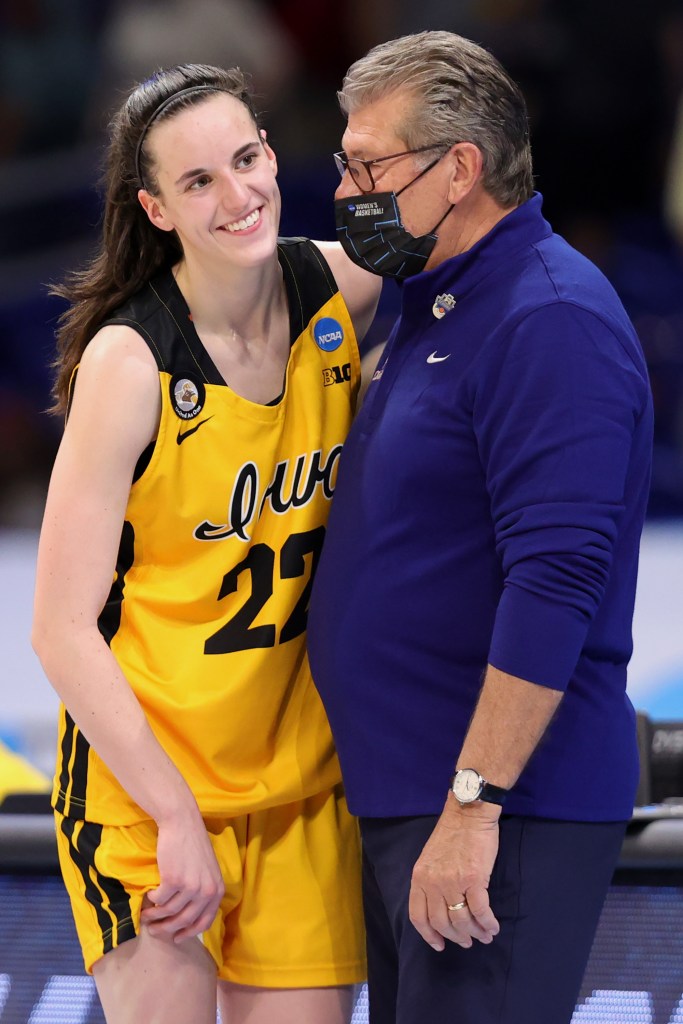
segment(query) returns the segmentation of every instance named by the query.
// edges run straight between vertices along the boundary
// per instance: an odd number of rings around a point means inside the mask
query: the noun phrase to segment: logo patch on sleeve
[[[170,394],[173,410],[181,420],[190,420],[199,415],[204,406],[206,397],[204,384],[200,381],[192,380],[187,375],[179,374],[173,377],[170,383]]]
[[[327,317],[323,317],[316,322],[313,328],[314,337],[317,344],[323,351],[330,352],[335,350],[341,345],[344,338],[344,333],[341,324],[333,318]]]
[[[346,363],[340,366],[336,365],[322,369],[323,383],[325,387],[332,385],[351,381],[351,363]]]

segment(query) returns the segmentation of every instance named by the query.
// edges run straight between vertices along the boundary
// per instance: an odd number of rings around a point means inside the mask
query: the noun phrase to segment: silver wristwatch
[[[457,801],[462,805],[467,805],[479,800],[499,805],[503,805],[509,790],[488,783],[475,769],[465,768],[456,771],[451,782],[451,788]]]

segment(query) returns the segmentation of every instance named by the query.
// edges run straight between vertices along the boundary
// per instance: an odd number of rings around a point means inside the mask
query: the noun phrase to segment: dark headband
[[[202,92],[225,92],[231,95],[235,95],[219,85],[204,84],[189,87],[182,89],[163,100],[155,109],[145,124],[138,141],[135,153],[135,168],[140,188],[146,188],[140,169],[140,158],[143,144],[149,129],[162,112],[178,98]]]

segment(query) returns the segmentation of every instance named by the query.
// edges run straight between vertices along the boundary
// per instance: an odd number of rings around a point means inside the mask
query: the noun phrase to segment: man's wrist
[[[500,805],[478,801],[464,805],[459,803],[452,790],[448,790],[444,811],[446,818],[460,827],[469,822],[476,826],[480,823],[484,825],[497,824],[503,809]]]

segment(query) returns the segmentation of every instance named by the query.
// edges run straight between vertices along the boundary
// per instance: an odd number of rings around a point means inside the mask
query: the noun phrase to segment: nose
[[[357,194],[359,190],[351,175],[346,169],[335,192],[335,199],[345,198],[349,196]]]
[[[221,178],[221,203],[225,210],[231,214],[236,214],[244,212],[250,201],[251,195],[249,188],[244,179],[230,171],[226,171]]]

